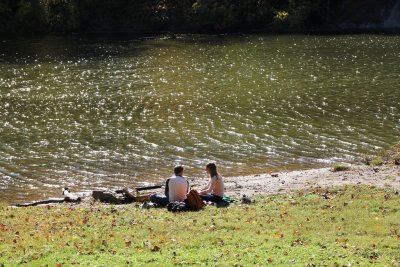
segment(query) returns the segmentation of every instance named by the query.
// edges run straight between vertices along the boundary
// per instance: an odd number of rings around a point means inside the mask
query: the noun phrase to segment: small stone
[[[243,195],[241,199],[242,204],[252,204],[253,202],[253,200],[249,197],[245,195]]]

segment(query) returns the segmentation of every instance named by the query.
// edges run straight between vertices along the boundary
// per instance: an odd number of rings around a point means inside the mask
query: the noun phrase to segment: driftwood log
[[[53,198],[46,200],[33,202],[31,203],[16,204],[13,206],[20,207],[26,207],[42,205],[58,203],[66,203],[64,202],[71,203],[78,203],[82,201],[81,197],[71,194],[68,188],[63,188],[63,192],[64,198]]]
[[[82,200],[80,198],[76,199],[71,199],[67,197],[63,198],[53,198],[46,200],[33,202],[31,203],[16,204],[13,206],[20,207],[25,207],[43,205],[47,204],[62,203],[66,203],[64,202],[73,203],[78,203]]]
[[[96,200],[107,203],[114,204],[125,204],[133,202],[132,198],[127,197],[124,193],[124,190],[118,190],[114,192],[112,191],[102,191],[96,190],[92,192],[92,197]],[[63,203],[78,203],[82,201],[81,197],[72,194],[68,188],[63,188],[63,192],[64,198],[53,198],[46,200],[32,202],[30,203],[16,204],[13,206],[20,207],[26,207],[42,205],[50,204]],[[139,187],[133,189],[137,192],[161,188],[164,186],[162,185],[151,185],[153,186]]]
[[[125,204],[130,203],[133,201],[132,200],[127,198],[124,194],[110,191],[93,191],[92,193],[92,197],[96,200],[107,203],[114,204]]]
[[[114,204],[126,204],[134,202],[134,199],[131,197],[126,195],[125,190],[123,188],[122,190],[110,191],[102,191],[96,190],[92,192],[92,197],[96,200],[107,203]],[[149,190],[162,188],[164,186],[162,185],[152,185],[154,186],[138,187],[134,189],[137,192]]]

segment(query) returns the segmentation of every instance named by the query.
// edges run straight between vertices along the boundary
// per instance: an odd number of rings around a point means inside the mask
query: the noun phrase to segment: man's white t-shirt
[[[184,177],[180,176],[174,176],[172,177],[171,177],[168,185],[169,189],[169,202],[180,201],[185,201],[188,190],[188,183],[186,179]]]

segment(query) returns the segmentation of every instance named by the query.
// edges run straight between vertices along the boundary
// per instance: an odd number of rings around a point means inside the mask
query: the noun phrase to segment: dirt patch
[[[249,196],[258,195],[282,194],[304,189],[319,187],[327,188],[340,186],[361,184],[375,186],[381,188],[390,188],[396,190],[400,190],[400,166],[388,165],[378,167],[374,167],[362,165],[352,165],[349,170],[344,171],[334,172],[329,168],[314,169],[297,171],[285,172],[270,174],[257,175],[233,177],[225,177],[226,194],[234,197],[238,197],[244,194]]]

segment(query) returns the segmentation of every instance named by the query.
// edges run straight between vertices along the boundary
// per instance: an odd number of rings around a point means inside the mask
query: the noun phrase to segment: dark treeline
[[[0,33],[5,34],[62,32],[132,32],[136,33],[165,31],[184,32],[228,32],[251,31],[280,31],[339,30],[345,28],[356,28],[365,25],[380,26],[399,0],[248,0],[102,0],[0,0]]]

